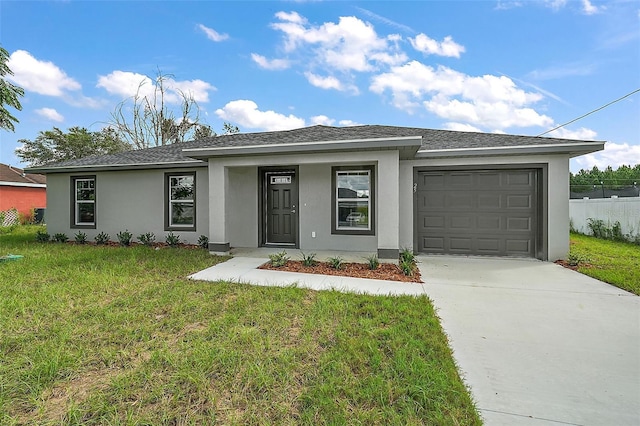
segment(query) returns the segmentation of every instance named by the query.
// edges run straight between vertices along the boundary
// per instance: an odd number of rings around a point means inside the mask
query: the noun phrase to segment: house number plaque
[[[291,182],[291,176],[271,176],[270,179],[270,183],[273,184],[290,184]]]

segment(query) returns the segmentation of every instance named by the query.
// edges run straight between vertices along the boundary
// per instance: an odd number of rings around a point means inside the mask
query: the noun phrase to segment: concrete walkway
[[[195,274],[189,278],[210,281],[224,280],[270,286],[295,285],[316,290],[328,289],[381,295],[426,294],[433,300],[463,377],[470,389],[486,425],[640,425],[640,298],[624,291],[548,262],[525,260],[431,256],[419,256],[419,266],[425,284],[405,283],[260,270],[254,269],[266,261],[266,257],[238,257]]]

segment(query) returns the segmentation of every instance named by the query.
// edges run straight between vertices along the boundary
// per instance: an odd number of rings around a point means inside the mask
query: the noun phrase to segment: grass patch
[[[640,257],[640,246],[626,242],[603,240],[590,236],[572,233],[571,238],[570,256],[583,259],[578,265],[578,271],[584,274],[608,283],[635,294],[640,295]]]
[[[185,276],[224,260],[200,250],[74,245],[35,242],[37,227],[20,227],[0,237],[2,252],[25,255],[21,260],[0,264],[0,355],[0,424],[284,424],[480,424],[480,420],[456,370],[449,348],[428,297],[377,297],[291,288],[271,288],[225,283],[209,283],[185,280]]]

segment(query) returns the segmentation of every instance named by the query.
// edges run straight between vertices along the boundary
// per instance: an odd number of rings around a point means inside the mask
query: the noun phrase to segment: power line
[[[640,88],[633,91],[615,100],[608,103],[581,116],[563,124],[537,135],[539,137],[563,127],[567,125],[577,121],[605,108],[626,98],[636,93],[640,92]]]

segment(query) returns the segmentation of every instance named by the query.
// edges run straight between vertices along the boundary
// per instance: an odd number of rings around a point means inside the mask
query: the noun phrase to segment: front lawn
[[[35,242],[36,227],[19,227],[9,234],[0,234],[0,255],[19,254],[25,258],[0,263],[0,424],[347,424],[452,424],[481,424],[471,399],[459,377],[446,340],[428,297],[380,297],[313,291],[296,288],[266,288],[224,282],[214,283],[188,281],[183,277],[221,261],[203,250],[103,247]]]
[[[570,253],[573,258],[579,260],[578,271],[584,274],[611,284],[640,296],[640,246],[630,243],[605,240],[579,234],[571,233],[571,240]]]

